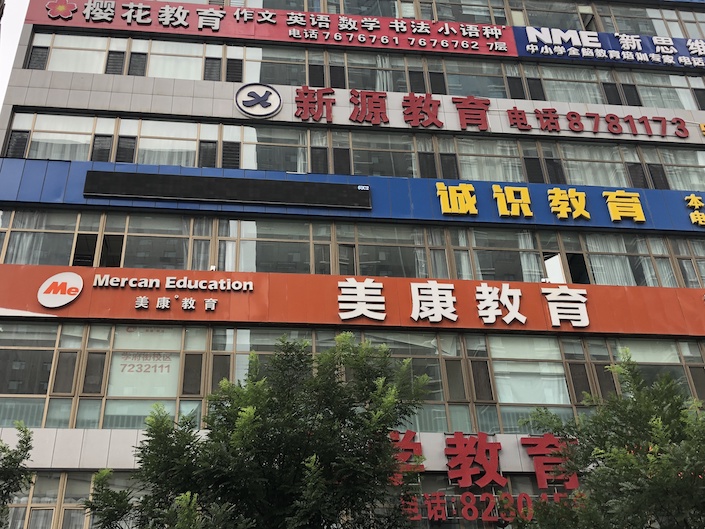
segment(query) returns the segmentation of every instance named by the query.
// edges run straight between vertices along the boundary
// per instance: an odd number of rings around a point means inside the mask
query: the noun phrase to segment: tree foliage
[[[217,391],[210,396],[205,435],[195,429],[192,419],[182,417],[177,425],[163,408],[157,408],[147,420],[145,439],[136,450],[139,463],[133,490],[119,492],[109,490],[110,473],[106,470],[98,476],[92,500],[87,503],[101,529],[164,527],[210,529],[278,529],[331,528],[382,529],[404,527],[407,523],[399,505],[403,488],[391,486],[390,479],[398,469],[388,432],[410,418],[417,407],[427,377],[413,377],[410,361],[401,362],[391,357],[387,348],[355,343],[351,334],[338,335],[334,349],[312,356],[306,343],[281,340],[267,365],[261,366],[256,355],[251,355],[248,375],[243,385],[222,381]]]
[[[29,487],[33,473],[25,464],[30,455],[32,447],[32,434],[22,423],[16,423],[18,438],[16,446],[12,448],[0,440],[0,529],[7,527],[8,521],[8,505],[16,493]]]
[[[650,385],[642,378],[636,365],[627,358],[621,365],[610,368],[619,375],[623,396],[613,395],[599,403],[589,398],[595,412],[565,424],[544,409],[533,417],[547,429],[569,441],[561,452],[566,461],[566,470],[579,474],[580,487],[570,498],[558,504],[551,502],[537,504],[534,521],[521,525],[538,529],[694,529],[705,527],[705,421],[700,404],[685,395],[683,386],[666,375]]]

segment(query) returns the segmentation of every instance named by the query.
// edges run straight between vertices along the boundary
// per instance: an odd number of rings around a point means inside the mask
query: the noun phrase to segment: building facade
[[[82,529],[90,526],[79,503],[90,491],[92,473],[107,466],[116,469],[116,487],[127,481],[144,419],[156,401],[175,414],[203,414],[205,398],[221,379],[243,380],[251,350],[266,360],[280,335],[309,340],[313,354],[330,346],[336,333],[346,329],[411,361],[415,373],[430,375],[428,398],[407,429],[394,438],[406,455],[423,453],[422,496],[410,512],[422,528],[441,521],[457,528],[493,527],[508,515],[496,509],[497,497],[524,507],[543,494],[559,498],[576,484],[548,478],[539,460],[555,442],[524,423],[532,409],[543,405],[567,418],[582,412],[584,392],[602,396],[621,391],[617,379],[604,368],[628,351],[648,379],[670,372],[692,396],[705,399],[705,2],[537,2],[530,0],[256,0],[201,3],[31,0],[0,120],[0,438],[12,442],[15,419],[35,428],[35,483],[11,504],[11,529]]]

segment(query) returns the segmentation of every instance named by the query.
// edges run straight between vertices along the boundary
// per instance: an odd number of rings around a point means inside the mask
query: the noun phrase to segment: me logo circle
[[[282,99],[280,94],[272,87],[266,84],[254,83],[243,85],[238,91],[235,96],[235,101],[236,105],[241,112],[246,115],[257,118],[267,118],[275,115],[282,109]]]
[[[68,304],[78,297],[82,290],[83,286],[83,280],[81,276],[72,272],[62,272],[48,278],[38,289],[37,298],[40,304],[47,308],[56,308],[64,306]]]

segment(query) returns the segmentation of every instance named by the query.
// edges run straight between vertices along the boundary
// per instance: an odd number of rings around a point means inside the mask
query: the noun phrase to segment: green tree
[[[139,463],[133,491],[113,491],[109,489],[110,472],[104,471],[98,475],[92,500],[86,503],[94,515],[99,529],[117,529],[127,526],[220,529],[266,528],[271,529],[325,528],[390,529],[408,525],[399,503],[405,488],[389,484],[398,467],[388,432],[408,420],[417,408],[427,377],[414,377],[410,361],[401,362],[391,357],[387,348],[355,343],[350,332],[337,337],[334,349],[312,356],[307,343],[281,340],[266,367],[252,354],[248,375],[243,385],[222,381],[218,390],[210,397],[206,436],[196,431],[192,418],[181,417],[177,426],[163,408],[157,408],[147,420],[146,438],[136,450]]]
[[[25,462],[29,457],[32,447],[32,434],[22,423],[16,423],[18,438],[16,446],[12,448],[0,440],[0,529],[5,529],[9,522],[9,512],[8,505],[16,493],[29,487],[34,472],[27,468]]]
[[[680,383],[665,375],[652,384],[647,383],[640,374],[637,365],[627,358],[624,362],[611,368],[619,377],[623,393],[598,402],[588,397],[588,402],[594,405],[594,412],[566,424],[546,410],[540,410],[532,417],[542,426],[568,441],[561,455],[567,459],[565,470],[579,474],[580,486],[568,499],[560,503],[540,503],[536,506],[534,521],[519,526],[547,529],[702,529],[705,525],[705,422],[700,403],[689,398]]]

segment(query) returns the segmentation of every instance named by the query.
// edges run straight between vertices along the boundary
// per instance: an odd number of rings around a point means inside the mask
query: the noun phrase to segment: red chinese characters
[[[334,97],[329,97],[336,92],[331,88],[324,88],[316,89],[305,86],[300,87],[302,88],[297,88],[295,100],[296,106],[295,116],[303,121],[307,121],[312,120],[318,122],[324,117],[329,124],[333,121],[332,108],[336,101]]]
[[[424,127],[435,126],[439,128],[443,128],[443,123],[439,120],[438,115],[441,101],[433,98],[431,94],[424,94],[418,95],[410,93],[404,97],[402,104],[404,121],[413,127]]]
[[[448,476],[450,480],[455,480],[460,487],[469,487],[475,485],[484,488],[493,482],[502,487],[506,485],[507,481],[499,472],[499,453],[501,449],[501,444],[497,442],[488,442],[488,434],[481,432],[476,435],[465,436],[460,432],[455,432],[452,437],[446,438],[446,446],[445,453],[448,458]]]
[[[392,482],[395,486],[402,483],[403,477],[401,473],[406,472],[421,472],[425,470],[424,464],[415,462],[414,458],[420,459],[423,455],[421,442],[415,441],[416,431],[408,430],[402,434],[395,430],[390,433],[390,438],[398,451],[395,456],[399,464],[400,473],[393,475]]]
[[[565,460],[558,453],[561,448],[565,446],[565,442],[560,440],[550,433],[546,433],[541,437],[529,437],[521,439],[521,444],[528,447],[526,450],[528,455],[532,457],[538,485],[540,489],[547,489],[550,482],[554,483],[559,482],[568,490],[572,490],[578,487],[578,482],[577,475],[573,474],[567,474],[562,471],[562,466]]]
[[[481,131],[487,131],[489,127],[487,112],[490,105],[490,100],[485,98],[477,98],[473,96],[465,97],[453,97],[452,101],[457,108],[460,121],[460,127],[464,130],[471,126],[476,126]]]
[[[389,122],[386,103],[387,93],[382,92],[359,90],[354,89],[350,91],[351,95],[350,100],[354,107],[352,112],[349,117],[350,120],[359,123],[367,122],[373,125],[378,125]]]

